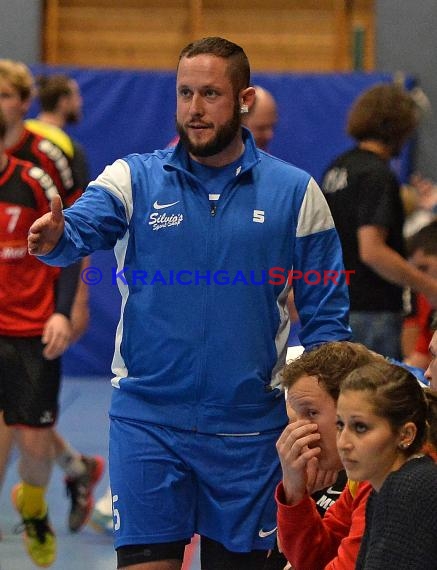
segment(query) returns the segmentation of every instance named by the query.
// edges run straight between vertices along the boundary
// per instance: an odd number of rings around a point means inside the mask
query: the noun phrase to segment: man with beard
[[[402,288],[407,287],[423,293],[433,306],[437,306],[437,281],[404,260],[403,230],[404,218],[399,181],[390,166],[390,160],[399,155],[402,148],[417,126],[419,109],[411,95],[400,86],[393,84],[377,84],[361,94],[353,104],[348,117],[347,133],[356,140],[356,146],[335,159],[328,169],[323,179],[322,188],[331,210],[342,244],[345,266],[354,273],[350,283],[351,310],[350,321],[354,341],[364,344],[371,349],[396,359],[401,359],[400,340],[402,321]]]
[[[78,83],[67,75],[61,74],[42,75],[37,78],[38,96],[41,110],[36,119],[29,119],[25,121],[26,128],[44,137],[60,147],[69,159],[73,177],[79,187],[85,189],[90,179],[88,162],[83,146],[77,141],[73,139],[63,130],[66,126],[78,123],[82,118],[83,101]],[[72,329],[72,342],[76,342],[86,331],[89,320],[89,300],[88,287],[81,278],[79,280],[71,315]],[[89,258],[82,261],[81,272],[89,265]]]
[[[289,327],[286,299],[292,286],[302,323],[301,340],[305,347],[349,337],[347,289],[343,279],[311,287],[302,279],[288,280],[291,269],[305,274],[315,267],[343,271],[338,237],[323,195],[309,174],[257,150],[250,132],[241,127],[241,114],[247,113],[254,100],[249,63],[241,47],[222,38],[210,37],[191,43],[181,51],[177,73],[177,129],[181,139],[176,147],[141,155],[130,155],[106,168],[74,206],[63,213],[59,199],[52,202],[52,212],[31,225],[28,250],[49,264],[63,265],[99,249],[114,248],[118,266],[112,275],[122,294],[122,313],[116,337],[110,436],[110,473],[118,567],[133,570],[180,570],[185,547],[195,533],[201,535],[201,557],[203,570],[255,570],[262,567],[276,535],[275,484],[282,478],[275,443],[287,421],[284,398],[277,388],[285,358]]]
[[[41,109],[36,119],[27,119],[26,124],[27,128],[51,140],[60,147],[71,160],[71,167],[76,181],[81,188],[85,188],[89,181],[89,167],[85,151],[82,145],[64,132],[65,127],[79,123],[82,119],[83,100],[77,81],[64,74],[54,74],[52,75],[42,75],[37,78],[38,97]]]

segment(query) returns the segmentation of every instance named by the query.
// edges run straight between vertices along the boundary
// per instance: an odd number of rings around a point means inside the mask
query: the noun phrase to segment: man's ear
[[[244,113],[248,113],[253,105],[255,100],[256,92],[254,87],[249,87],[240,91],[239,96],[240,112],[244,114]]]

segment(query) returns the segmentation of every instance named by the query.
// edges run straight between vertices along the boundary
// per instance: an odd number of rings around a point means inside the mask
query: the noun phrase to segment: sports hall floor
[[[93,378],[66,378],[63,382],[61,397],[61,411],[58,429],[78,450],[89,455],[97,454],[107,457],[108,410],[111,391],[109,379]],[[115,557],[110,536],[96,533],[91,527],[86,527],[78,534],[71,534],[67,529],[66,520],[69,504],[63,483],[63,474],[59,468],[55,466],[48,492],[50,518],[56,530],[58,541],[58,556],[51,568],[55,570],[112,570],[116,568]],[[21,536],[14,534],[13,530],[19,519],[10,502],[10,490],[17,481],[17,453],[13,452],[0,499],[0,527],[3,537],[0,543],[0,570],[33,570],[37,568],[31,561],[24,549]],[[187,549],[183,570],[200,570],[198,558],[197,541]],[[96,488],[96,496],[100,497],[104,492],[108,483],[108,474],[106,472]]]

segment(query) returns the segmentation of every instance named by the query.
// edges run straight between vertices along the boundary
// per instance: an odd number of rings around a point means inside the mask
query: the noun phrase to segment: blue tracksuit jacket
[[[287,422],[283,397],[270,387],[278,384],[286,353],[289,325],[286,301],[290,286],[283,282],[289,270],[301,271],[304,278],[293,281],[295,299],[302,325],[300,340],[306,348],[325,341],[349,339],[347,286],[344,279],[309,285],[326,271],[343,271],[341,247],[327,204],[315,181],[306,172],[256,149],[250,133],[244,129],[245,151],[233,178],[214,207],[200,182],[188,171],[188,157],[183,146],[143,155],[131,155],[107,167],[74,205],[65,212],[66,226],[64,237],[52,252],[40,259],[52,265],[66,265],[98,249],[114,248],[118,266],[112,269],[112,279],[118,286],[122,297],[121,314],[116,336],[112,382],[115,388],[110,412],[117,416],[208,433],[254,433],[279,428]]]

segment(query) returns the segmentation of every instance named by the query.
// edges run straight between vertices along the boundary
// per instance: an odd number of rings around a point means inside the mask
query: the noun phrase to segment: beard
[[[217,128],[217,131],[213,139],[205,143],[199,144],[193,143],[190,139],[187,130],[184,125],[176,121],[176,128],[181,142],[189,153],[193,156],[198,157],[209,157],[217,154],[224,150],[235,138],[241,126],[241,118],[239,105],[235,105],[233,115],[229,121]]]
[[[81,119],[81,113],[77,111],[69,111],[66,116],[65,119],[66,124],[77,124]]]

